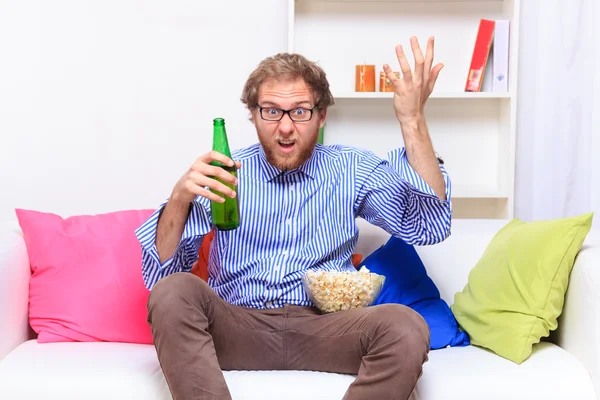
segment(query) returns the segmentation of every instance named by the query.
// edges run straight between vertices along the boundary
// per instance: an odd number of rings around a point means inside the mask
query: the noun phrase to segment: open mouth
[[[293,150],[295,146],[295,142],[293,141],[278,141],[279,145],[281,151],[285,153],[290,153],[288,152],[294,151]]]

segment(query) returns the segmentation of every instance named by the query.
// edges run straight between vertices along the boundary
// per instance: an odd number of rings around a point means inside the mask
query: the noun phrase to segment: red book
[[[470,92],[479,92],[482,86],[485,69],[486,68],[494,33],[495,25],[495,21],[491,20],[481,19],[476,39],[468,76],[466,84],[465,91]]]

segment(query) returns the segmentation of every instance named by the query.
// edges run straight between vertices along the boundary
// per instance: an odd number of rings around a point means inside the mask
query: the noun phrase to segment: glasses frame
[[[291,121],[299,123],[309,122],[313,118],[314,110],[320,107],[317,105],[310,109],[302,107],[298,107],[291,109],[287,110],[275,107],[264,107],[257,105],[258,110],[259,108],[259,113],[262,119],[268,122],[277,122],[281,121],[286,114],[287,114]],[[292,110],[302,109],[308,111],[310,111],[310,115],[308,119],[304,120],[295,120],[290,113]],[[280,119],[267,119],[264,117],[262,111],[265,109],[274,109],[278,110],[282,112]]]

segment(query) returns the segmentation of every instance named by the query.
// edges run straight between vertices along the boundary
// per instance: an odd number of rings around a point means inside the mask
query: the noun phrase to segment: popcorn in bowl
[[[310,270],[305,273],[303,277],[304,290],[308,293],[312,301],[322,312],[326,313],[370,306],[378,296],[385,282],[385,276],[370,272],[364,265],[359,271],[325,271],[321,270],[315,271]]]

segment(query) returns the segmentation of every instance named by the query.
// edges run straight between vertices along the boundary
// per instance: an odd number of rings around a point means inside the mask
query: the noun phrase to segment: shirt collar
[[[271,181],[280,175],[285,172],[277,168],[271,164],[267,161],[265,152],[261,144],[259,147],[259,157],[260,163],[264,178],[267,182]],[[309,177],[313,179],[317,178],[318,172],[318,153],[320,145],[318,143],[311,156],[304,164],[300,166],[297,170],[303,173]],[[289,173],[294,172],[292,171],[288,171]]]
[[[318,174],[318,162],[320,147],[319,143],[317,144],[310,158],[302,165],[297,169],[299,170],[312,179],[316,179]]]

